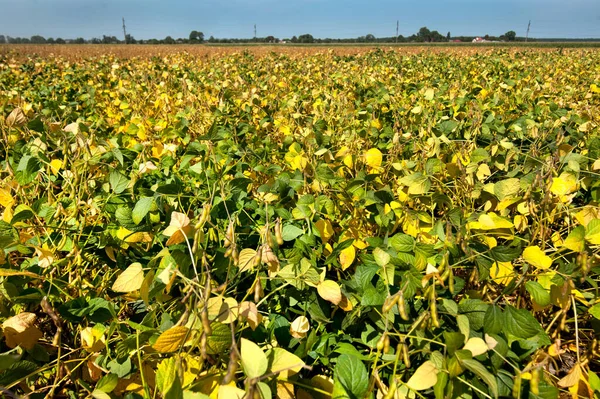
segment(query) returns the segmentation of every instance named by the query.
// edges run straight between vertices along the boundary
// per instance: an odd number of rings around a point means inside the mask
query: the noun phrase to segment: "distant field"
[[[95,45],[91,44],[79,45],[36,45],[32,44],[0,45],[0,55],[9,54],[17,58],[21,58],[36,55],[41,57],[50,56],[59,56],[71,58],[102,56],[100,55],[111,54],[121,58],[153,56],[163,56],[184,52],[194,55],[210,57],[219,56],[247,51],[257,55],[266,54],[273,52],[292,55],[310,55],[330,51],[337,55],[361,54],[378,48],[384,50],[391,50],[408,54],[414,54],[424,52],[457,52],[465,55],[490,52],[496,49],[553,51],[565,49],[595,49],[600,48],[600,42],[589,42],[571,43],[557,42],[555,43],[485,43],[481,44],[465,43],[399,43],[363,44],[348,43],[336,44],[223,44],[197,45]]]
[[[410,46],[265,46],[29,45],[0,47],[0,397],[94,399],[442,399],[538,399],[593,398],[600,386],[600,218],[600,52],[590,48],[558,49],[547,43],[535,48],[478,45]]]

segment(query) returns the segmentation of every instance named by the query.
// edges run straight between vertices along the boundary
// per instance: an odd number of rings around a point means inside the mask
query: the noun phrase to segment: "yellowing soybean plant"
[[[424,50],[325,49],[225,50],[202,53],[135,49],[135,56],[94,53],[51,55],[60,46],[29,57],[8,48],[0,57],[0,385],[3,395],[76,398],[499,398],[591,398],[599,392],[600,274],[600,53],[592,50],[475,50],[471,48]]]

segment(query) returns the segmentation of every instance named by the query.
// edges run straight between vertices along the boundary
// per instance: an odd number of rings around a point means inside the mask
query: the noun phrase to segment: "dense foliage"
[[[379,51],[343,56],[329,52],[304,56],[242,53],[203,59],[184,54],[123,59],[111,56],[74,60],[46,57],[17,62],[6,55],[0,58],[0,322],[0,387],[32,397],[225,398],[243,397],[318,398],[557,398],[560,392],[591,398],[598,391],[600,312],[600,221],[599,52],[583,50],[570,52],[492,51],[481,53],[406,54]]]

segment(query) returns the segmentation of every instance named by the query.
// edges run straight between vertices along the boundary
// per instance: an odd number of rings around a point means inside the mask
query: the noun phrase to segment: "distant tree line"
[[[331,43],[423,43],[450,42],[469,42],[478,37],[488,41],[525,41],[524,37],[518,37],[514,31],[509,31],[500,36],[485,35],[481,36],[452,36],[449,31],[445,36],[435,30],[431,31],[426,27],[422,27],[418,32],[410,36],[400,36],[376,37],[372,34],[353,38],[316,38],[307,33],[289,38],[281,39],[271,36],[248,38],[216,38],[212,36],[205,40],[204,32],[192,30],[187,38],[175,38],[168,36],[163,39],[156,39],[136,40],[132,35],[128,34],[125,41],[113,36],[104,35],[100,38],[94,38],[87,40],[81,37],[74,39],[52,38],[45,38],[39,35],[34,35],[29,38],[15,37],[0,35],[0,44],[8,43],[21,44],[27,43],[36,44],[124,44],[200,44],[204,43],[219,44],[283,43],[294,43],[303,44],[320,43],[324,44]],[[599,39],[537,39],[529,38],[529,41],[593,41]]]

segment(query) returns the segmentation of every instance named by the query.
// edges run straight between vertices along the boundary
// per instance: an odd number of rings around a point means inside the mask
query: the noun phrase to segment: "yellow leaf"
[[[174,326],[167,330],[162,333],[158,338],[154,344],[153,347],[156,351],[164,353],[177,351],[184,343],[189,336],[189,328],[182,326]]]
[[[289,148],[287,153],[285,155],[285,159],[288,164],[293,168],[291,169],[297,169],[302,170],[306,167],[308,163],[308,159],[299,143],[293,143]]]
[[[321,219],[315,223],[315,225],[318,231],[323,242],[324,243],[328,242],[329,240],[333,235],[333,227],[330,221],[325,219]]]
[[[116,292],[128,293],[140,289],[144,279],[144,275],[142,266],[139,262],[135,262],[119,275],[112,286],[112,290]]]
[[[1,205],[7,208],[11,207],[14,202],[14,200],[10,193],[10,191],[2,188],[0,188],[0,205]]]
[[[36,254],[39,258],[38,265],[43,268],[47,268],[48,267],[53,263],[54,259],[54,255],[52,251],[47,248],[46,244],[44,244],[44,246],[40,248],[41,247],[35,247]]]
[[[437,380],[437,374],[439,371],[435,365],[432,361],[426,361],[420,366],[419,366],[415,372],[410,378],[406,384],[410,388],[417,391],[422,390],[428,389],[432,387],[436,384]]]
[[[383,158],[382,154],[380,150],[376,148],[372,148],[367,151],[364,155],[366,165],[373,169],[378,170],[380,167],[382,163]]]
[[[476,337],[474,337],[469,339],[463,348],[465,350],[469,350],[472,354],[475,357],[487,352],[489,348],[488,349],[488,345],[483,339]]]
[[[223,301],[219,310],[219,314],[216,319],[218,321],[224,324],[228,324],[231,323],[237,319],[238,315],[239,308],[236,299],[230,297],[226,297]]]
[[[353,244],[340,252],[339,259],[342,269],[342,270],[346,270],[347,268],[351,266],[355,259],[356,255],[356,251]]]
[[[473,229],[486,230],[502,229],[506,228],[510,228],[515,227],[511,221],[499,216],[495,212],[490,212],[487,214],[483,214],[479,216],[478,221],[468,223],[468,227]]]
[[[523,252],[523,259],[528,263],[537,268],[542,269],[546,269],[550,267],[552,263],[552,259],[546,255],[538,246],[528,246]]]
[[[484,180],[492,174],[488,165],[484,163],[483,163],[479,165],[479,166],[476,173],[478,180],[482,181]]]
[[[152,236],[147,232],[133,232],[121,226],[116,233],[116,237],[128,243],[152,242]]]
[[[20,346],[26,349],[32,349],[39,339],[43,337],[43,335],[39,329],[34,325],[36,321],[36,315],[33,313],[23,312],[4,321],[2,328],[6,344],[9,348],[13,348],[19,345]]]
[[[317,285],[317,291],[319,295],[324,299],[334,304],[334,305],[338,305],[342,299],[342,295],[341,290],[338,284],[331,280],[325,280]]]
[[[52,174],[57,175],[60,170],[62,167],[62,161],[58,159],[53,159],[50,163],[50,167]]]
[[[591,220],[600,218],[600,207],[594,206],[584,206],[583,209],[575,214],[575,217],[578,222],[585,227],[586,227]]]
[[[495,262],[490,269],[490,276],[496,283],[505,285],[508,284],[513,276],[514,270],[513,266],[511,262]]]
[[[187,353],[182,355],[183,365],[183,386],[185,387],[192,383],[200,373],[202,370],[202,360]]]
[[[255,258],[257,253],[255,249],[247,248],[240,251],[238,261],[238,265],[240,272],[246,271],[250,271],[254,268],[254,264]]]
[[[103,331],[100,329],[91,327],[87,327],[82,330],[80,335],[81,339],[81,344],[84,349],[89,352],[98,352],[105,347],[105,337]]]
[[[331,399],[331,395],[333,392],[334,386],[334,382],[332,378],[322,375],[316,375],[311,378],[310,382],[310,386],[318,388],[322,391],[326,392],[327,394],[315,391],[312,391],[313,399]]]
[[[227,385],[220,385],[218,391],[218,399],[240,399],[244,398],[246,394],[245,391],[235,386]]]
[[[290,332],[292,336],[299,339],[305,337],[310,328],[310,324],[308,319],[304,316],[299,316],[291,323],[290,328]]]
[[[550,189],[552,193],[558,196],[562,196],[570,194],[577,191],[577,177],[572,174],[565,172],[563,172],[560,176],[552,179],[552,183]]]
[[[275,374],[279,374],[278,378],[286,379],[290,376],[299,372],[305,364],[299,357],[282,348],[274,348],[267,353],[269,361],[269,371]]]
[[[266,355],[257,344],[242,337],[241,341],[240,358],[245,375],[249,378],[257,378],[262,376],[268,371],[268,360]]]
[[[564,241],[562,246],[575,252],[583,252],[585,248],[585,229],[583,226],[579,226],[572,230]]]

